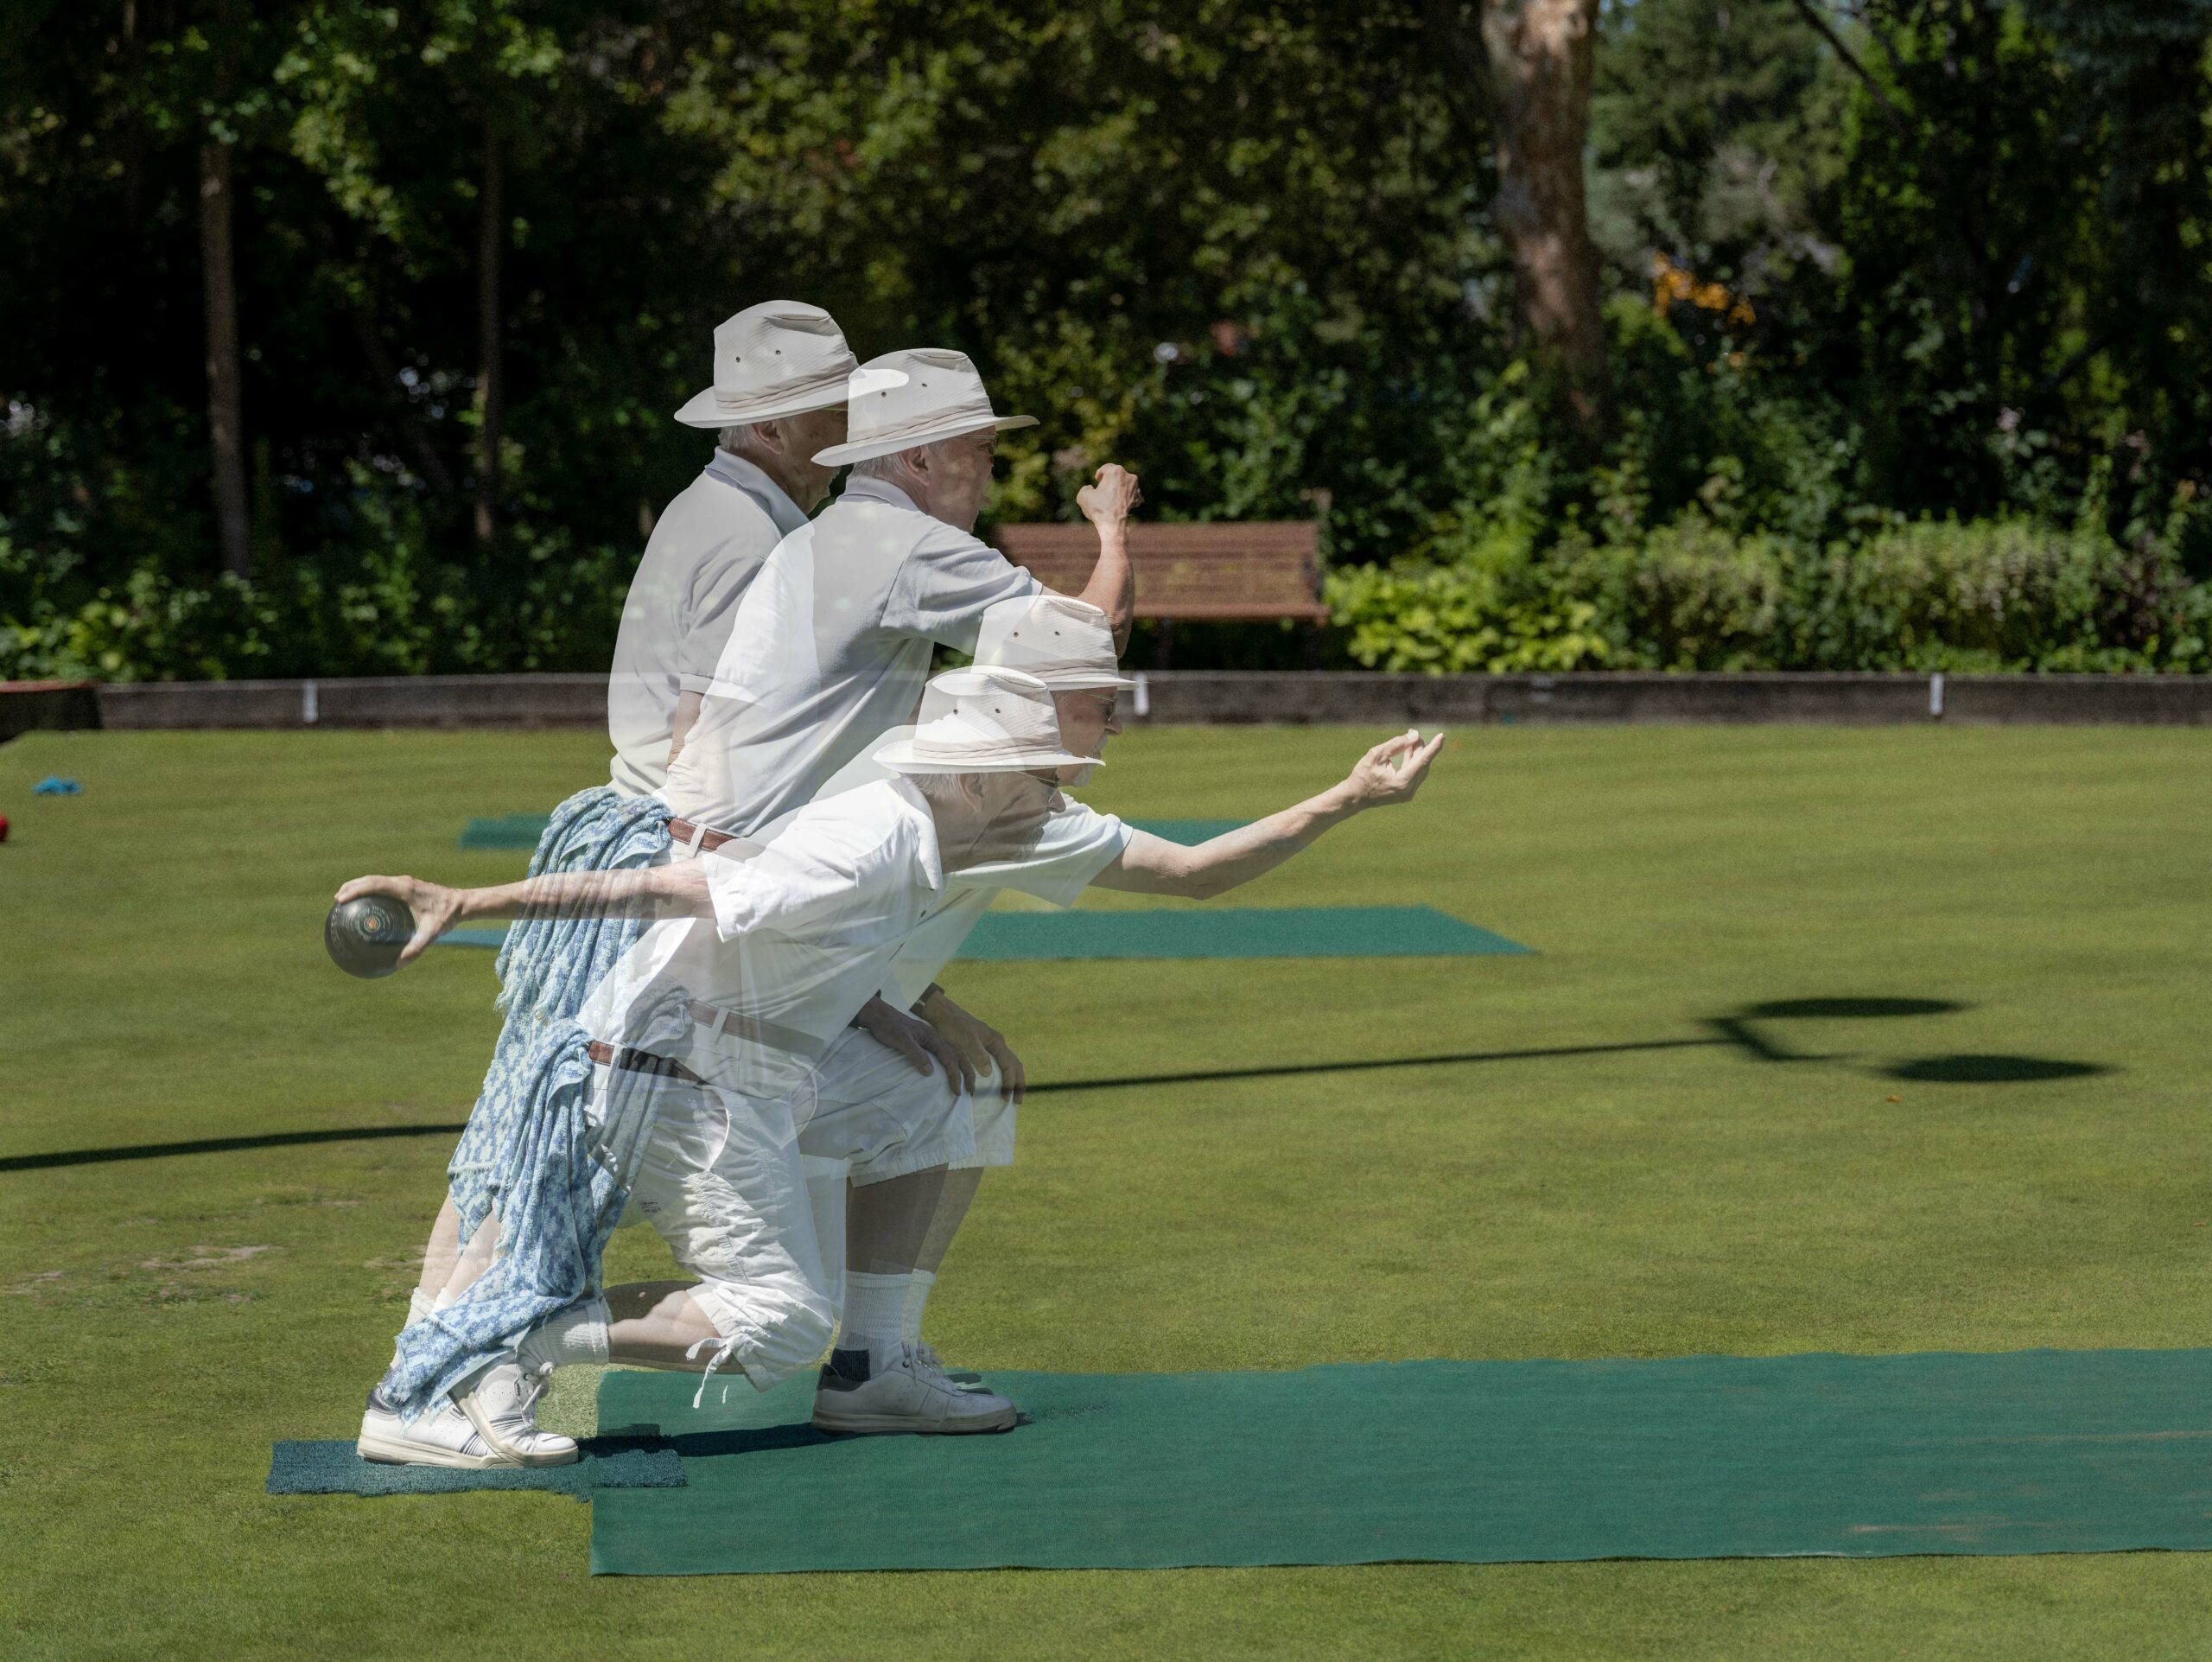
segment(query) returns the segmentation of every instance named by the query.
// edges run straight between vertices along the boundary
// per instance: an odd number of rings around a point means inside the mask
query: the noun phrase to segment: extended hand
[[[1096,525],[1106,526],[1121,525],[1143,500],[1135,474],[1118,464],[1108,463],[1097,469],[1094,481],[1079,490],[1077,500],[1080,511]]]
[[[408,876],[371,876],[351,880],[337,891],[334,899],[340,904],[367,895],[385,895],[397,898],[406,905],[416,920],[416,932],[397,958],[401,966],[412,962],[459,919],[463,892]]]
[[[1424,745],[1416,729],[1408,730],[1372,748],[1354,767],[1345,782],[1357,806],[1364,808],[1409,801],[1416,793],[1445,739],[1441,731]]]
[[[956,1092],[973,1093],[976,1073],[960,1047],[929,1022],[897,1009],[878,997],[868,1001],[851,1023],[906,1059],[919,1073],[925,1075],[940,1065]]]
[[[1026,1071],[1001,1032],[969,1013],[940,991],[922,1008],[926,1021],[956,1043],[977,1072],[987,1072],[995,1067],[999,1077],[1001,1095],[1018,1105],[1025,1098]]]

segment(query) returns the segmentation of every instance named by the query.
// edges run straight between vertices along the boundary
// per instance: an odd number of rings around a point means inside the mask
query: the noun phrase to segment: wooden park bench
[[[1246,523],[1132,523],[1128,546],[1136,579],[1135,616],[1160,624],[1156,634],[1156,666],[1166,667],[1174,624],[1180,621],[1258,621],[1288,619],[1314,626],[1310,637],[1318,649],[1319,627],[1331,614],[1320,598],[1321,570],[1317,521]],[[1097,557],[1098,535],[1088,523],[1019,523],[998,525],[993,541],[1011,564],[1024,567],[1048,589],[1078,595],[1087,584]]]

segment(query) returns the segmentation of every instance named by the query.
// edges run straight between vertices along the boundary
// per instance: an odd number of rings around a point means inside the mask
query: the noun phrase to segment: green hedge
[[[2212,669],[2212,585],[2190,583],[2164,543],[2124,547],[2097,529],[2065,530],[2026,521],[1901,524],[1808,553],[1769,533],[1739,534],[1694,515],[1630,544],[1560,546],[1541,555],[1515,538],[1492,542],[1457,563],[1333,572],[1328,591],[1351,659],[1367,668],[1422,672],[1595,669],[2204,672]]]

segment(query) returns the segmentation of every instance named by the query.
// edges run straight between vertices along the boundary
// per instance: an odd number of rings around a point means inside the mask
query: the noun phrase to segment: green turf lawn
[[[1040,1082],[1312,1064],[1311,1073],[1044,1094],[1026,1111],[1022,1163],[990,1179],[932,1306],[933,1337],[958,1363],[1067,1370],[1276,1369],[1323,1360],[2202,1345],[2212,1329],[2205,1005],[2212,987],[2212,734],[2152,730],[1489,730],[1459,738],[1418,804],[1358,821],[1240,902],[1433,904],[1540,949],[1538,958],[956,965],[953,992],[1009,1031]],[[589,1580],[587,1508],[557,1495],[270,1499],[260,1492],[272,1437],[347,1435],[398,1322],[450,1138],[423,1136],[0,1173],[0,1653],[14,1657],[990,1657],[2197,1655],[2212,1615],[2212,1558],[2194,1555]],[[519,871],[520,855],[454,850],[468,817],[542,808],[602,774],[594,735],[33,735],[0,749],[0,961],[1,1155],[461,1118],[493,1036],[491,954],[445,950],[393,981],[353,983],[324,960],[318,930],[329,890],[365,870],[486,882]],[[1092,799],[1153,817],[1251,816],[1326,784],[1375,735],[1165,730],[1121,739]],[[1773,1060],[1707,1024],[1771,1001],[1852,997],[1955,1001],[1950,1015],[1758,1020],[1749,1038],[1823,1060]],[[2098,1065],[2102,1073],[2029,1080],[1911,1077],[1993,1071],[1960,1054]],[[613,1270],[651,1274],[666,1262],[645,1232],[626,1233]],[[1339,1061],[1492,1054],[1502,1058],[1332,1073]],[[50,770],[82,778],[80,799],[32,799]]]

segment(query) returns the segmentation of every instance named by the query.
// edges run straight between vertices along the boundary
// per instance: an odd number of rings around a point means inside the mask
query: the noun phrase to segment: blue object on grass
[[[77,795],[81,793],[81,785],[76,779],[50,775],[33,786],[33,794],[45,796]]]

